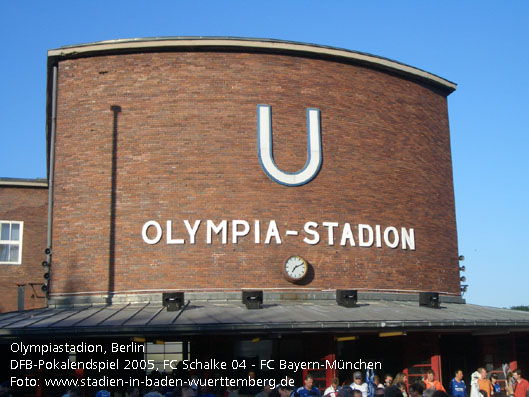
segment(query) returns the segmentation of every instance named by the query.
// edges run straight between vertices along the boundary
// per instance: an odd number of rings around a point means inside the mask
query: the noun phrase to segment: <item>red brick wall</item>
[[[424,85],[369,68],[326,60],[275,54],[204,52],[170,52],[101,56],[60,61],[59,76],[53,238],[54,244],[52,293],[167,289],[298,288],[282,278],[280,266],[289,255],[298,254],[310,262],[314,275],[303,288],[359,288],[445,291],[459,294],[458,256],[447,105],[446,97]],[[280,169],[297,172],[306,162],[306,107],[321,109],[323,164],[316,178],[302,187],[285,187],[267,178],[257,158],[257,104],[273,106],[274,157]],[[326,244],[327,231],[320,224],[325,221],[362,224],[415,228],[416,250],[351,247]],[[235,244],[222,245],[218,237],[211,246],[205,244],[206,219],[218,222],[224,219],[260,220],[265,226],[273,218],[282,232],[283,244],[254,245],[253,232]],[[203,220],[194,245],[167,245],[164,238],[158,245],[145,245],[140,234],[144,223],[152,219],[161,223],[172,219],[176,236],[188,239],[182,220]],[[303,230],[305,221],[318,221],[322,242],[312,246],[302,242],[304,235],[284,237],[285,229]],[[115,167],[115,206],[112,210],[113,104],[122,107],[118,116]],[[112,212],[115,216],[115,240],[111,242]]]
[[[30,309],[46,306],[44,294],[41,290],[41,286],[44,280],[43,276],[45,272],[41,265],[46,258],[44,252],[47,242],[48,189],[44,188],[0,186],[0,220],[9,221],[23,221],[22,261],[21,265],[0,265],[0,294],[2,298],[0,302],[0,312],[4,312],[17,310],[18,285],[25,285],[24,309]],[[32,287],[31,283],[39,284]]]

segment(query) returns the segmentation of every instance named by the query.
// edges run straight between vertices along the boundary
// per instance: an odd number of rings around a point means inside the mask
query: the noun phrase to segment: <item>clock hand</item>
[[[304,264],[299,264],[295,266],[294,266],[292,270],[293,271],[297,268],[303,265]]]

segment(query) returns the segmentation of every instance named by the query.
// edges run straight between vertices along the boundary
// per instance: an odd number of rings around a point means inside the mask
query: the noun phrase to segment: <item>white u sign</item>
[[[320,122],[320,110],[312,108],[307,108],[307,160],[305,165],[300,171],[293,173],[286,172],[278,168],[273,158],[272,130],[271,113],[271,106],[267,105],[258,105],[257,110],[258,126],[258,155],[260,163],[265,173],[273,180],[281,184],[288,186],[299,186],[307,183],[316,176],[320,168],[322,160]]]

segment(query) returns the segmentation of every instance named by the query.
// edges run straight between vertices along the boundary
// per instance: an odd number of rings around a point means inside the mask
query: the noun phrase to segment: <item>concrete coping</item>
[[[149,294],[118,294],[110,295],[102,294],[98,295],[56,296],[50,297],[48,301],[48,307],[80,306],[93,305],[152,303],[158,305],[162,305],[162,293],[151,293]],[[299,303],[328,304],[336,302],[336,291],[289,292],[263,291],[263,303]],[[242,303],[242,291],[220,291],[206,292],[184,292],[184,301],[210,303]],[[419,293],[394,293],[366,292],[358,291],[358,301],[406,301],[419,302]],[[440,295],[439,298],[441,303],[455,303],[464,304],[465,300],[458,296]]]
[[[457,85],[450,81],[431,73],[390,59],[361,52],[327,46],[289,41],[266,39],[223,37],[158,37],[152,38],[119,39],[67,46],[56,49],[48,50],[48,59],[101,55],[108,53],[151,51],[172,49],[181,50],[186,48],[193,49],[231,49],[268,51],[315,55],[321,57],[337,58],[362,64],[366,64],[374,67],[413,77],[442,88],[449,94],[455,90]]]
[[[42,178],[29,179],[25,178],[6,178],[2,177],[0,180],[0,186],[26,187],[33,187],[48,188],[48,182],[46,179]]]

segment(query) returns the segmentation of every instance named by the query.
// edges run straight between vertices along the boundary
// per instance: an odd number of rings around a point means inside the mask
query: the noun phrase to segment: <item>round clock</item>
[[[294,282],[299,281],[304,278],[307,274],[308,270],[308,264],[304,259],[299,256],[295,255],[290,257],[286,260],[282,269],[285,276],[289,281]]]

